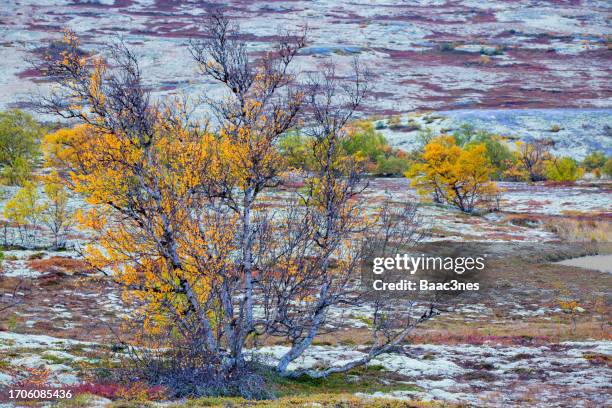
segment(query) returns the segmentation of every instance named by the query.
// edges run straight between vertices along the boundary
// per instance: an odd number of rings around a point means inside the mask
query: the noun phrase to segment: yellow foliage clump
[[[228,143],[209,134],[202,135],[191,131],[166,128],[167,122],[162,121],[156,129],[156,134],[150,145],[145,148],[128,135],[117,132],[108,133],[89,125],[80,125],[70,129],[63,129],[46,136],[44,143],[46,158],[50,166],[62,169],[65,181],[75,193],[82,194],[93,207],[78,214],[78,220],[81,226],[98,234],[95,244],[88,248],[87,257],[90,264],[99,269],[112,271],[115,280],[129,290],[130,298],[143,305],[142,315],[146,318],[145,327],[153,331],[167,323],[165,311],[169,308],[181,315],[190,307],[183,288],[189,286],[191,296],[201,302],[205,302],[211,281],[219,270],[227,267],[229,253],[232,249],[231,225],[216,223],[214,219],[206,220],[206,212],[195,219],[189,210],[198,196],[196,191],[206,177],[223,177],[222,173],[230,171],[239,174],[238,170],[227,165],[245,152],[244,147],[235,144],[231,150]],[[181,260],[180,267],[169,261],[170,256],[158,256],[164,253],[168,231],[183,231],[176,243],[176,258]],[[211,247],[215,248],[216,257],[209,257]],[[130,217],[117,217],[117,211]],[[210,226],[203,231],[201,223]],[[201,267],[201,262],[206,262],[206,268]]]
[[[433,196],[434,201],[447,203],[465,212],[471,212],[478,206],[490,202],[498,196],[499,188],[490,179],[494,169],[486,155],[486,146],[482,144],[476,144],[461,148],[452,136],[441,135],[426,145],[420,162],[411,167],[406,176],[413,179],[412,183],[420,194]]]

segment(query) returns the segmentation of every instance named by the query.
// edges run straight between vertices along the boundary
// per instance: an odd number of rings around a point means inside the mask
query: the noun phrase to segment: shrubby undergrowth
[[[22,184],[29,179],[32,172],[38,161],[40,154],[40,140],[46,129],[35,121],[32,116],[22,111],[16,109],[0,112],[0,177],[3,183],[11,185],[18,184]]]
[[[224,367],[222,359],[217,355],[207,351],[201,346],[174,341],[171,347],[158,350],[152,349],[148,351],[133,351],[131,358],[125,360],[125,365],[120,371],[120,380],[124,382],[137,379],[151,385],[164,387],[168,398],[215,396],[240,396],[244,398],[258,400],[276,398],[272,391],[274,379],[279,376],[273,367],[263,364],[254,356],[250,356],[245,363],[233,370],[229,371]]]
[[[377,131],[372,123],[367,121],[354,121],[347,126],[347,136],[340,145],[341,155],[352,158],[363,164],[365,172],[373,176],[390,176],[401,177],[411,164],[410,157],[405,151],[391,147],[383,135]],[[281,155],[287,158],[287,166],[306,171],[311,171],[316,167],[309,152],[317,141],[312,137],[297,130],[288,133],[279,141],[278,145]]]

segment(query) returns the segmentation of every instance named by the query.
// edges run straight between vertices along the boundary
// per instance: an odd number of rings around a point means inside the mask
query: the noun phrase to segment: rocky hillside
[[[300,66],[307,70],[332,55],[345,68],[356,54],[369,65],[375,77],[374,99],[366,109],[371,113],[385,114],[417,110],[449,110],[475,108],[611,107],[610,70],[611,27],[609,23],[610,3],[606,1],[509,1],[389,0],[377,2],[320,0],[316,1],[287,1],[229,0],[229,13],[239,19],[255,53],[263,51],[275,40],[279,27],[292,29],[307,22],[310,30],[310,43],[299,58]],[[24,61],[48,51],[51,42],[60,38],[62,28],[69,27],[81,36],[84,48],[99,48],[100,44],[121,36],[144,56],[143,70],[157,94],[201,91],[214,92],[210,85],[198,78],[186,46],[187,39],[202,36],[201,19],[207,3],[197,1],[142,0],[18,0],[4,2],[0,11],[2,56],[0,60],[0,108],[27,106],[29,94],[40,80],[39,74]]]

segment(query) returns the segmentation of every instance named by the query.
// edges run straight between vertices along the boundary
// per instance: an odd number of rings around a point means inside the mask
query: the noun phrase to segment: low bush
[[[28,256],[28,260],[40,260],[44,258],[45,254],[46,253],[42,252],[38,251],[40,252],[36,252]]]
[[[553,158],[547,162],[545,175],[548,180],[560,182],[573,182],[579,179],[583,175],[583,171],[579,166],[577,161],[570,157]]]
[[[594,151],[589,154],[584,158],[582,162],[582,166],[586,170],[591,172],[597,169],[601,169],[605,165],[606,161],[606,157],[603,151]]]
[[[87,384],[80,387],[78,392],[93,394],[112,399],[119,397],[125,399],[135,399],[141,393],[150,395],[157,390],[167,398],[238,397],[254,401],[296,396],[296,397],[320,393],[335,394],[362,392],[366,393],[398,391],[417,391],[416,387],[406,382],[408,378],[397,373],[382,371],[382,367],[376,365],[357,367],[345,373],[333,373],[324,378],[314,378],[304,375],[294,378],[283,377],[273,368],[256,355],[249,356],[243,366],[229,373],[221,368],[222,362],[210,354],[205,353],[197,344],[191,345],[170,335],[167,340],[160,340],[168,337],[147,335],[147,343],[142,343],[145,347],[130,349],[120,368],[113,369],[110,378],[106,375],[103,384]],[[125,384],[130,382],[140,384],[129,389],[122,389],[118,384]]]
[[[411,162],[408,160],[406,155],[391,155],[389,156],[382,156],[377,159],[376,167],[375,172],[376,175],[391,176],[398,176],[404,174],[409,168]]]
[[[504,180],[513,178],[511,174],[510,169],[516,166],[517,160],[502,136],[491,133],[484,130],[478,130],[469,124],[465,124],[452,134],[455,139],[457,144],[462,147],[473,145],[482,144],[486,147],[486,155],[492,167],[491,179],[495,180]]]
[[[387,128],[387,124],[383,121],[379,121],[381,120],[375,122],[375,129],[378,130],[382,130]]]
[[[478,208],[485,210],[497,207],[499,190],[494,182],[490,181],[493,168],[486,154],[486,146],[482,144],[468,144],[463,148],[458,146],[454,137],[447,135],[441,135],[426,145],[420,161],[411,166],[410,170],[406,173],[406,177],[412,178],[412,184],[420,195],[431,196],[434,202],[449,204],[466,213],[471,213]]]
[[[58,256],[45,259],[32,259],[27,262],[29,268],[43,273],[62,272],[67,272],[76,273],[89,271],[89,267],[85,261],[78,259],[63,257],[56,257]]]
[[[349,137],[344,140],[342,144],[344,152],[348,155],[361,157],[365,159],[370,163],[375,163],[378,158],[385,153],[385,150],[391,151],[387,141],[383,135],[375,130],[373,125],[370,122],[360,121],[354,123],[349,127],[348,132]]]
[[[399,115],[394,115],[389,118],[387,124],[390,129],[398,129],[402,127],[401,118],[401,116]]]
[[[509,171],[515,176],[531,182],[546,181],[546,175],[547,165],[553,157],[550,152],[552,144],[549,140],[538,139],[530,143],[519,141],[516,144],[518,150],[514,153],[516,158],[516,165]]]
[[[400,176],[409,168],[411,161],[407,153],[399,149],[391,148],[385,138],[375,127],[371,122],[363,121],[358,121],[351,124],[348,129],[348,135],[342,142],[342,149],[345,155],[357,159],[369,174],[376,176]],[[288,168],[308,171],[312,169],[314,164],[312,155],[314,140],[297,132],[291,132],[283,137],[278,144],[278,148]]]
[[[609,178],[612,178],[612,157],[611,157],[607,159],[602,169],[604,174]]]
[[[311,168],[312,162],[308,153],[312,146],[312,139],[305,136],[297,132],[290,132],[279,141],[278,148],[281,155],[285,160],[285,164],[288,168],[301,169],[307,170]]]
[[[38,229],[44,218],[42,213],[45,209],[45,205],[39,192],[36,185],[28,180],[5,204],[3,212],[6,219],[13,225],[17,227],[20,244],[26,247],[35,245],[38,235]]]
[[[215,356],[202,350],[201,346],[190,344],[174,339],[168,339],[165,348],[152,348],[130,349],[129,357],[122,363],[122,368],[115,373],[119,383],[123,383],[136,380],[151,387],[164,387],[169,398],[199,397],[210,396],[241,397],[251,400],[269,399],[274,397],[270,384],[272,369],[260,363],[254,359],[246,363],[241,367],[229,372],[222,366],[222,362]]]
[[[11,110],[4,112],[0,112],[0,175],[5,183],[12,185],[21,184],[28,180],[39,156],[39,143],[44,130],[29,114],[19,110]]]

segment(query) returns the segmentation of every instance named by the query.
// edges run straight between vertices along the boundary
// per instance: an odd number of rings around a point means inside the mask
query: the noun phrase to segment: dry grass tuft
[[[89,272],[90,270],[86,262],[82,260],[64,257],[55,256],[47,259],[32,259],[27,262],[29,268],[42,273],[55,273],[59,272],[72,273],[80,273]]]
[[[566,219],[556,219],[550,220],[545,223],[545,229],[558,235],[562,240],[570,242],[612,242],[612,222],[608,220],[585,219],[587,220],[564,218]]]

